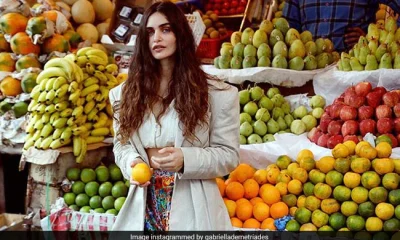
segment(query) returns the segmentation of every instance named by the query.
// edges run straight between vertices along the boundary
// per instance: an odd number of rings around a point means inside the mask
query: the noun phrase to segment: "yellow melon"
[[[78,1],[74,3],[71,9],[71,12],[73,20],[78,24],[87,23],[93,23],[95,19],[95,12],[93,6],[89,1],[85,0],[78,0]]]
[[[85,24],[81,24],[76,30],[76,32],[80,35],[83,40],[88,40],[92,42],[90,43],[95,43],[98,41],[99,35],[99,34],[96,27],[93,24],[89,23],[83,23]]]
[[[114,6],[110,0],[93,0],[92,3],[93,7],[95,12],[96,20],[101,22],[111,17],[112,17]]]

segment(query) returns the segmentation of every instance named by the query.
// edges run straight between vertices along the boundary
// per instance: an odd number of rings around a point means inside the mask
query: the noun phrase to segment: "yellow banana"
[[[80,96],[84,97],[93,92],[97,91],[100,87],[98,84],[94,84],[90,86],[83,89],[81,92]]]
[[[37,113],[37,109],[42,105],[39,103],[38,103],[32,107],[31,110],[32,114],[35,113]]]
[[[107,103],[105,102],[101,102],[103,103],[98,103],[96,106],[96,108],[100,111],[104,109],[106,107]]]
[[[68,108],[64,109],[64,110],[60,112],[60,117],[62,117],[69,118],[71,115],[73,111],[72,108]]]
[[[52,136],[53,140],[60,138],[65,129],[66,128],[58,128],[60,129],[55,129]]]
[[[76,62],[77,65],[82,68],[83,67],[85,67],[88,62],[88,60],[86,56],[78,56]]]
[[[24,150],[28,150],[30,147],[34,146],[35,142],[33,139],[27,139],[29,140],[25,141],[23,148]]]
[[[34,146],[36,149],[40,149],[41,143],[43,139],[44,138],[40,138],[35,141]]]
[[[91,76],[86,72],[86,68],[82,68],[80,69],[84,72],[83,75],[83,79],[87,79]]]
[[[50,121],[50,119],[51,113],[46,113],[42,115],[41,120],[45,123],[51,122]]]
[[[53,133],[54,128],[53,127],[50,123],[48,123],[45,125],[44,126],[41,131],[41,135],[40,135],[41,137],[46,138]]]
[[[109,128],[105,127],[101,127],[103,128],[97,128],[91,131],[91,136],[105,136],[109,135],[110,131]]]
[[[45,88],[46,91],[49,91],[54,88],[53,87],[54,82],[58,79],[55,77],[50,78],[46,83]]]
[[[46,101],[52,102],[56,96],[56,93],[54,89],[51,89],[51,90],[47,92],[46,97]]]
[[[82,47],[84,48],[80,48],[76,53],[76,54],[78,57],[85,56],[86,58],[86,52],[87,52],[93,49],[92,47]]]
[[[94,100],[98,103],[103,102],[103,97],[101,93],[97,93],[95,97],[94,96]]]
[[[52,136],[48,136],[48,137],[43,139],[41,142],[40,148],[44,150],[45,150],[49,149],[50,145],[53,141]]]
[[[102,71],[102,73],[105,69],[105,66],[103,65],[97,65],[96,68],[96,70]]]
[[[107,53],[99,49],[91,48],[93,49],[88,50],[85,54],[88,58],[92,55],[96,56],[100,58],[104,61],[107,63],[102,65],[107,65],[108,60],[108,56]]]
[[[54,104],[57,104],[64,101],[67,101],[68,99],[67,95],[65,95],[61,97],[56,97],[53,101]]]
[[[112,128],[113,124],[113,119],[112,118],[108,118],[107,121],[106,126],[109,127],[111,126]]]
[[[32,108],[39,103],[36,101],[38,100],[32,99],[28,106],[27,110],[30,112],[32,112]]]
[[[118,81],[115,76],[107,72],[106,72],[103,74],[107,77],[108,81],[108,82],[112,82],[118,84]]]
[[[107,114],[111,117],[113,117],[113,112],[112,105],[109,103],[107,103],[106,110]]]
[[[58,112],[53,112],[55,113],[51,114],[49,123],[52,124],[58,119],[59,119],[60,115],[60,113]]]
[[[64,128],[66,125],[68,119],[66,118],[59,118],[53,122],[52,125],[53,127],[58,129],[60,128]]]
[[[79,86],[78,82],[74,81],[70,83],[68,90],[68,92],[72,93],[76,92],[79,88]]]
[[[90,77],[85,80],[84,81],[83,83],[84,87],[87,87],[91,85],[99,83],[99,79],[95,78],[97,77],[92,76]]]
[[[73,53],[66,55],[64,58],[72,62],[73,63],[75,63],[77,60],[77,56]]]
[[[68,107],[69,103],[68,101],[62,101],[64,102],[57,103],[55,106],[55,110],[59,111],[60,112],[64,110]]]
[[[115,64],[108,64],[105,68],[108,73],[113,74],[117,74],[118,72],[118,66]]]
[[[79,107],[79,106],[83,106],[85,103],[86,102],[84,97],[80,97],[76,102],[76,106]]]
[[[54,150],[55,149],[59,148],[63,146],[63,143],[62,143],[60,138],[54,140],[53,141],[50,145],[50,148]]]
[[[54,104],[52,104],[48,105],[45,109],[45,113],[50,113],[50,114],[56,111],[55,106]]]
[[[105,60],[98,56],[94,55],[87,55],[88,61],[90,63],[94,65],[101,65],[106,66],[108,62],[108,60]]]
[[[78,99],[79,99],[79,98],[81,94],[81,90],[79,89],[77,90],[69,96],[69,101],[73,103],[74,104],[76,104]]]
[[[83,124],[86,128],[88,131],[89,133],[89,129],[90,131],[93,127],[93,123],[89,122],[87,122]]]
[[[41,137],[41,131],[43,130],[37,130],[37,132],[36,130],[31,138],[32,139],[35,141]]]
[[[68,90],[69,86],[68,84],[66,84],[62,85],[59,89],[56,90],[56,97],[60,98],[61,97],[65,96]]]
[[[87,132],[88,131],[85,126],[78,126],[80,127],[76,127],[72,129],[72,134],[75,136],[77,136]]]
[[[58,77],[53,84],[52,88],[57,91],[62,85],[63,87],[63,85],[68,83],[67,79],[63,77]]]
[[[76,162],[79,163],[83,162],[83,161],[85,158],[87,150],[87,143],[85,139],[83,137],[81,140],[81,149],[80,153],[76,159]]]
[[[90,121],[97,121],[98,119],[98,115],[97,117],[98,110],[95,108],[93,108],[89,113],[87,116],[87,119]]]
[[[41,114],[39,115],[43,115],[45,113],[46,105],[44,104],[39,104],[37,110],[36,108],[36,113]]]
[[[40,87],[40,91],[42,92],[46,90],[46,85],[49,80],[49,78],[45,78],[47,79],[43,79],[40,84],[38,84]]]
[[[60,138],[62,145],[63,146],[69,145],[72,141],[72,139],[70,138],[68,139],[65,140],[65,142],[62,138],[61,140]]]
[[[71,138],[72,134],[72,129],[69,127],[67,127],[61,135],[61,139],[64,141],[66,141],[66,140]]]
[[[79,136],[74,136],[73,139],[73,153],[75,157],[79,156],[80,152],[81,152],[82,144],[82,138]]]
[[[40,130],[43,129],[44,125],[44,124],[41,120],[41,119],[37,121],[36,121],[34,125],[34,129],[36,130]]]
[[[105,83],[106,83],[108,79],[107,78],[105,74],[100,71],[96,70],[95,70],[93,74],[94,76],[100,80],[100,82],[104,84]]]
[[[93,100],[97,96],[97,92],[91,92],[93,93],[89,93],[88,96],[87,94],[85,100],[88,102]]]
[[[82,106],[78,106],[80,107],[77,107],[73,110],[72,115],[72,116],[76,118],[82,115],[83,111],[84,111],[84,107]]]
[[[36,130],[34,128],[35,123],[34,121],[30,121],[27,126],[26,125],[25,131],[27,134],[31,134],[35,132]]]
[[[76,117],[75,123],[78,125],[83,125],[85,124],[87,119],[87,115],[83,115],[79,116],[77,119]]]
[[[39,103],[43,103],[47,101],[46,100],[47,93],[48,92],[44,91],[39,95],[38,101]]]
[[[76,125],[75,118],[73,117],[69,117],[71,118],[68,118],[67,122],[67,126],[70,127],[72,127]]]
[[[98,121],[94,124],[93,125],[94,128],[100,128],[106,126],[108,118],[108,117],[105,113],[101,112],[97,114],[99,115],[99,117]]]
[[[89,75],[93,75],[95,71],[95,69],[94,65],[89,62],[87,63],[86,64],[86,71]]]
[[[83,81],[84,80],[83,77],[83,72],[79,66],[75,64],[73,64],[74,69],[75,69],[73,73],[74,77],[74,80],[78,82],[79,83]],[[72,81],[71,79],[70,83]]]
[[[54,67],[55,68],[59,68],[63,70],[66,74],[68,77],[68,79],[72,79],[73,77],[74,68],[72,64],[69,60],[62,58],[54,58],[47,61],[47,62],[44,66],[44,70],[46,70]]]
[[[58,77],[63,76],[61,77],[67,78],[69,77],[63,69],[56,67],[50,67],[40,72],[36,79],[36,81],[39,85],[44,79],[48,78],[46,79],[53,77]]]
[[[86,142],[87,140],[87,144],[99,143],[104,141],[105,137],[103,136],[89,136],[88,138],[87,136]]]

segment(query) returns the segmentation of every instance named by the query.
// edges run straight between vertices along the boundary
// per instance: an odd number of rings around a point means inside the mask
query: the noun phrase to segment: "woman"
[[[128,80],[122,85],[117,87],[110,92],[110,99],[115,115],[114,127],[116,135],[114,139],[114,152],[116,162],[121,169],[126,179],[131,179],[131,167],[140,162],[145,162],[154,170],[151,181],[141,185],[132,181],[126,201],[117,218],[113,230],[228,230],[232,229],[225,205],[219,193],[215,178],[230,173],[239,163],[239,105],[237,89],[217,80],[213,80],[201,70],[199,62],[195,54],[195,42],[190,28],[183,13],[171,2],[160,2],[154,4],[145,12],[136,41],[136,46],[132,61]]]

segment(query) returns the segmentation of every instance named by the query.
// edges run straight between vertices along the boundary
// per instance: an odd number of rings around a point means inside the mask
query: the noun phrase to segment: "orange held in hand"
[[[151,176],[152,174],[150,169],[146,163],[137,163],[132,169],[132,171],[131,176],[132,180],[136,181],[140,184],[143,184],[147,182],[151,179]]]

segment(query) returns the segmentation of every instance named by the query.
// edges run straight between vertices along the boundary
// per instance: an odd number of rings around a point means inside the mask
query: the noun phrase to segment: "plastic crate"
[[[230,39],[232,32],[228,32],[226,35],[221,37],[217,39],[202,39],[197,49],[196,55],[200,58],[208,58],[212,59],[220,55],[220,50],[222,43]]]

